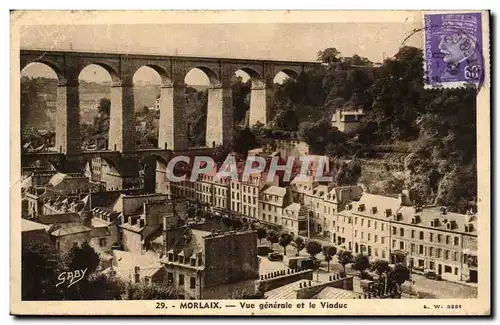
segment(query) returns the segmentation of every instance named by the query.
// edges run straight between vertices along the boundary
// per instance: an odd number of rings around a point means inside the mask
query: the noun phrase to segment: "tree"
[[[85,300],[117,300],[121,299],[126,286],[124,282],[118,279],[114,276],[109,276],[102,274],[95,274],[83,280],[85,284],[79,287],[79,291],[80,296],[85,298]]]
[[[248,154],[248,151],[256,147],[257,143],[256,137],[250,128],[245,128],[236,131],[233,142],[233,151],[239,154],[245,158]]]
[[[284,249],[284,255],[286,255],[286,247],[292,242],[293,238],[293,236],[289,234],[285,233],[282,233],[280,236],[279,241],[279,245],[283,247]]]
[[[55,285],[58,281],[56,276],[61,272],[60,257],[54,246],[44,241],[30,239],[22,242],[21,270],[22,276],[21,286],[22,300],[48,300],[59,299]]]
[[[336,148],[335,155],[339,155],[344,153],[347,151],[346,142],[346,135],[331,125],[331,122],[327,119],[322,119],[315,122],[304,122],[299,125],[299,135],[311,148],[312,153],[324,154],[328,144],[330,148]]]
[[[299,236],[296,236],[294,240],[293,245],[295,246],[296,252],[296,256],[299,256],[299,252],[305,248],[305,243],[303,238]]]
[[[370,268],[370,262],[368,256],[361,253],[354,257],[354,262],[353,260],[352,268],[360,272],[360,276],[363,277],[363,273],[366,272],[364,271]]]
[[[346,250],[345,251],[341,251],[338,255],[338,260],[340,265],[341,264],[342,265],[344,270],[344,274],[346,274],[346,265],[352,262],[353,257],[351,252]]]
[[[228,229],[232,227],[233,223],[233,219],[232,221],[229,217],[222,217],[221,221],[224,226]]]
[[[266,238],[267,234],[267,232],[265,228],[264,227],[260,227],[258,228],[257,229],[257,236],[259,240],[259,244],[261,244],[262,243],[262,239]]]
[[[110,99],[106,98],[101,98],[99,101],[98,107],[98,111],[101,115],[103,114],[108,116],[110,115],[111,103]]]
[[[322,247],[320,243],[317,241],[312,240],[312,241],[307,242],[306,247],[306,249],[307,253],[312,257],[310,258],[316,259],[316,255],[320,253],[322,251]]]
[[[279,241],[279,237],[276,231],[269,231],[267,235],[267,239],[270,243],[270,247],[272,251],[273,248],[273,244],[278,242]]]
[[[337,252],[337,251],[336,247],[328,245],[329,246],[323,246],[323,252],[324,258],[327,263],[327,270],[329,273],[329,267],[330,263],[333,258],[333,257]]]
[[[317,60],[324,63],[330,64],[338,62],[340,62],[340,55],[341,53],[335,48],[331,47],[322,51],[318,51],[317,56]]]
[[[400,291],[401,293],[401,286],[405,281],[409,281],[411,276],[410,270],[404,265],[400,263],[399,263],[395,265],[393,269],[389,271],[388,276],[388,282],[395,285],[399,293]]]
[[[233,221],[232,219],[232,228],[235,230],[240,230],[243,226],[243,225],[242,221],[238,219],[234,219]]]
[[[100,257],[98,253],[91,247],[87,241],[83,241],[79,246],[76,242],[67,253],[64,259],[65,264],[68,270],[80,270],[87,269],[87,275],[94,273],[98,266],[100,262]]]
[[[126,288],[123,298],[127,300],[147,300],[170,299],[175,299],[177,298],[173,287],[169,285],[161,284],[148,285],[140,284],[135,284],[129,283]]]
[[[373,270],[380,276],[378,277],[382,277],[390,271],[389,263],[387,261],[383,260],[377,260],[372,263],[371,268]]]

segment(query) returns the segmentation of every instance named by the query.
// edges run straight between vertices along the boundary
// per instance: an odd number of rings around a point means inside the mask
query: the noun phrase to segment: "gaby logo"
[[[331,182],[333,177],[324,175],[329,165],[328,157],[324,156],[314,156],[306,155],[299,158],[293,157],[288,157],[284,165],[278,156],[273,157],[269,160],[259,156],[249,156],[243,164],[238,164],[234,155],[229,155],[217,171],[216,164],[212,158],[207,156],[196,156],[193,162],[189,180],[192,182],[197,181],[199,176],[211,174],[217,180],[224,178],[229,178],[235,181],[239,180],[247,182],[252,174],[267,172],[267,181],[272,182],[275,178],[278,172],[282,173],[283,181],[289,182],[296,170],[293,181],[307,180],[312,175],[317,182]],[[184,182],[187,178],[186,173],[177,177],[174,173],[177,163],[191,164],[191,158],[187,156],[177,156],[170,160],[167,166],[167,179],[172,182]],[[313,175],[309,172],[314,171]]]
[[[59,282],[56,285],[56,287],[65,283],[67,283],[67,287],[69,288],[70,287],[74,284],[82,280],[87,272],[88,268],[84,268],[86,269],[72,271],[64,272],[60,273],[58,277]]]

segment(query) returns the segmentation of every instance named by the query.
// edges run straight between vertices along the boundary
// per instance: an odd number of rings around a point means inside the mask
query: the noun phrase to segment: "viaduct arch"
[[[116,166],[122,170],[129,169],[124,162],[154,154],[159,155],[168,161],[173,155],[189,153],[187,143],[187,127],[185,117],[185,76],[192,68],[198,68],[206,73],[210,81],[207,114],[207,126],[206,143],[207,147],[226,144],[231,140],[232,120],[232,101],[231,78],[239,70],[246,72],[252,80],[250,111],[250,126],[259,122],[266,124],[270,118],[270,111],[273,100],[273,80],[278,72],[283,71],[292,77],[317,66],[318,62],[297,62],[204,57],[188,57],[155,55],[37,50],[21,49],[20,54],[20,66],[21,70],[31,63],[37,62],[45,64],[54,70],[58,78],[56,113],[56,152],[48,153],[23,153],[21,164],[25,165],[40,158],[40,154],[48,156],[42,158],[47,159],[64,170],[70,169],[71,164],[86,161],[92,156],[98,155],[116,162]],[[90,64],[96,64],[107,70],[112,79],[111,92],[111,105],[108,150],[101,152],[82,152],[79,115],[80,99],[78,78],[81,71]],[[154,69],[161,76],[160,116],[159,123],[158,148],[147,151],[137,150],[135,146],[135,128],[133,76],[143,65]]]

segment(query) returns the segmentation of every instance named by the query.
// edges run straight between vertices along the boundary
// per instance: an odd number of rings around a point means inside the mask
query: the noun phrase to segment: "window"
[[[374,229],[377,230],[377,223],[378,225],[377,221],[374,221]]]
[[[357,225],[358,221],[358,217],[355,217],[355,225]]]
[[[419,245],[419,249],[418,252],[419,254],[423,254],[424,253],[424,249],[423,245]]]
[[[190,277],[190,287],[191,289],[195,289],[196,285],[196,278],[192,277]]]
[[[458,269],[459,268],[455,267],[455,275],[458,275]]]
[[[404,242],[402,241],[400,241],[400,249],[403,250],[404,250]]]
[[[431,243],[433,240],[433,233],[429,233],[429,239]]]
[[[382,222],[381,226],[381,230],[384,231],[384,225]]]
[[[392,234],[395,235],[397,234],[397,228],[396,227],[392,227]]]
[[[384,244],[385,243],[385,239],[382,235],[381,237],[381,244]]]
[[[457,246],[459,245],[459,237],[456,237],[455,235],[454,240],[454,245]]]
[[[420,267],[424,267],[424,260],[418,260],[418,266]]]
[[[367,223],[367,227],[370,228],[371,222],[371,220],[368,220]]]
[[[437,242],[440,243],[441,243],[442,237],[441,233],[440,235],[439,233],[437,236]]]
[[[169,283],[173,283],[173,274],[172,272],[168,272],[167,275],[167,282]]]
[[[361,239],[364,239],[364,234],[365,233],[361,232]]]
[[[378,248],[375,248],[375,256],[379,257],[378,256],[379,254],[378,253]]]
[[[385,258],[386,254],[385,255],[385,250],[382,250],[382,258]]]
[[[415,230],[412,230],[411,233],[411,238],[415,238]]]
[[[415,251],[415,244],[412,243],[411,246],[411,253],[414,253]]]
[[[355,230],[355,237],[358,237],[358,232],[359,231]]]
[[[392,248],[395,248],[396,246],[396,240],[392,240]]]
[[[458,260],[458,254],[459,253],[455,252],[453,254],[453,260],[456,261]]]
[[[419,235],[419,239],[422,240],[424,240],[424,232],[422,231],[420,231]]]
[[[362,217],[361,222],[361,226],[365,225],[364,224],[364,220]]]
[[[376,243],[378,240],[378,235],[374,235],[374,242]],[[377,254],[377,256],[378,256],[378,255]]]
[[[371,235],[372,234],[368,233],[368,238],[367,238],[369,242],[371,239]]]
[[[184,276],[185,275],[181,274],[179,276],[179,286],[183,286],[184,284]]]
[[[403,237],[404,237],[404,228],[400,228],[400,236]]]
[[[445,273],[452,273],[452,267],[451,267],[447,265],[445,265],[444,270]]]
[[[444,257],[447,261],[449,258],[449,252],[450,254],[449,250],[445,250],[444,253]]]
[[[433,247],[429,247],[429,255],[432,256],[433,256],[434,250],[434,248]]]
[[[449,244],[450,242],[450,237],[448,234],[446,237],[446,244]]]
[[[107,246],[107,239],[105,238],[100,238],[99,241],[99,245],[100,247],[104,247]]]
[[[438,258],[442,257],[441,256],[442,249],[438,248],[436,251],[436,257]]]

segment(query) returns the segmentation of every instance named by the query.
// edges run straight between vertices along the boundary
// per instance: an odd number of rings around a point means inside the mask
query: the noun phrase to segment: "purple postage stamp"
[[[424,34],[425,86],[430,88],[455,87],[460,87],[468,85],[478,86],[482,83],[484,75],[484,69],[482,51],[482,36],[481,13],[460,13],[424,14]]]

